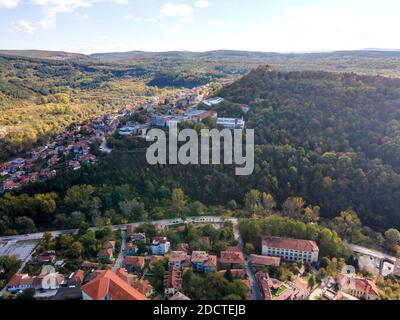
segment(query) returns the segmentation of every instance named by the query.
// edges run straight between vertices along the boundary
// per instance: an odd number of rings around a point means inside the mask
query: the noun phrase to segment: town
[[[17,246],[21,252],[25,244],[35,242],[34,246],[28,248],[22,266],[7,282],[1,292],[3,297],[30,295],[36,299],[131,300],[189,300],[198,298],[196,290],[192,288],[196,274],[206,277],[215,277],[239,288],[235,290],[236,294],[231,293],[232,298],[249,300],[379,300],[379,292],[373,278],[350,274],[343,270],[337,273],[335,278],[327,276],[319,285],[313,280],[321,264],[318,246],[315,241],[271,236],[263,236],[260,240],[260,252],[251,253],[244,244],[238,228],[237,218],[211,217],[192,217],[194,218],[165,220],[148,223],[137,223],[100,229],[92,228],[82,234],[77,230],[5,237],[0,238],[0,242],[8,246]],[[278,270],[290,271],[291,276],[287,280],[280,279]],[[395,276],[400,276],[400,266],[397,260],[392,271]],[[5,266],[0,266],[1,273],[7,273]]]
[[[245,125],[245,120],[236,118],[218,118],[217,113],[211,111],[198,109],[202,105],[209,108],[224,102],[223,98],[217,97],[206,99],[213,90],[206,85],[188,90],[178,90],[175,95],[161,97],[157,96],[149,98],[145,103],[134,105],[128,105],[116,114],[106,114],[92,118],[86,122],[74,124],[60,133],[52,142],[37,150],[31,152],[24,158],[19,158],[0,164],[0,194],[9,191],[20,189],[28,185],[47,180],[66,170],[80,170],[83,165],[94,165],[98,159],[94,153],[95,145],[99,144],[100,151],[107,153],[111,152],[107,145],[106,138],[118,131],[119,136],[135,136],[145,138],[149,128],[154,127],[165,128],[185,122],[197,123],[209,118],[214,119],[219,127],[233,129],[243,129]],[[127,121],[140,111],[146,116],[142,123]],[[249,106],[243,105],[243,114],[249,112]]]

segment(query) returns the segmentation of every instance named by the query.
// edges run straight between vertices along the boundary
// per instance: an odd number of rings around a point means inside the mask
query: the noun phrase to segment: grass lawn
[[[271,293],[273,299],[280,295],[281,294],[288,289],[287,288],[285,285],[281,285],[278,289],[274,289],[272,288],[270,289]]]

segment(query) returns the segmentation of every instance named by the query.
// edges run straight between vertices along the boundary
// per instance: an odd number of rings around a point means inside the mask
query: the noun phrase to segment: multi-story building
[[[105,270],[103,271],[97,271],[93,273],[92,280],[83,286],[81,287],[82,295],[83,300],[148,300],[148,298],[130,285],[126,280],[110,270]]]
[[[169,268],[171,269],[175,267],[179,269],[180,270],[182,270],[184,263],[188,260],[189,260],[187,253],[183,251],[172,251],[169,257]]]
[[[154,237],[153,239],[151,248],[153,256],[154,255],[164,255],[169,251],[170,247],[170,243],[166,237]]]
[[[305,262],[313,263],[318,261],[319,248],[315,242],[310,240],[306,240],[285,238],[277,237],[266,236],[262,238],[262,255],[267,256],[273,256],[280,257],[284,260],[293,262],[301,260]]]
[[[214,255],[209,255],[207,252],[203,251],[194,251],[192,252],[191,261],[192,271],[203,272],[208,272],[215,271],[217,268],[217,257]]]
[[[377,300],[379,297],[379,292],[376,285],[374,281],[369,279],[348,275],[341,273],[338,276],[339,288],[344,292],[349,294],[359,299],[370,300]]]
[[[221,253],[220,264],[223,269],[239,269],[243,267],[245,263],[244,255],[243,254],[239,248],[235,247],[230,247],[232,248],[228,248],[224,251],[221,251]]]
[[[245,121],[243,119],[235,118],[217,118],[217,125],[225,128],[232,129],[244,129],[245,125]]]

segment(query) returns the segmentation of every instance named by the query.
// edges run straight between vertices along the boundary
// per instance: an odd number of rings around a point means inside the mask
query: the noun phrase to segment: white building
[[[217,118],[217,125],[221,126],[225,128],[232,129],[244,129],[245,125],[245,121],[243,119],[233,118]]]
[[[219,104],[223,102],[224,100],[223,98],[219,97],[215,97],[213,98],[202,101],[204,102],[202,103],[209,107],[211,107]]]
[[[274,237],[265,236],[262,240],[262,255],[269,256],[275,256],[280,257],[284,260],[294,262],[300,260],[311,263],[318,261],[319,248],[315,242],[310,240],[292,239],[288,238]]]
[[[153,256],[154,255],[164,255],[169,251],[170,247],[170,243],[166,237],[156,237],[154,238],[153,239],[151,248]]]

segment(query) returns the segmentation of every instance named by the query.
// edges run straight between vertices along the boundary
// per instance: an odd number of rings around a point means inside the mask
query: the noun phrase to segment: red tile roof
[[[109,270],[98,273],[96,277],[88,283],[81,287],[82,292],[83,292],[93,300],[103,300],[107,296],[113,300],[149,300],[137,290],[130,286],[127,282],[122,279],[116,274]]]
[[[84,279],[84,271],[82,270],[77,270],[72,276],[69,280],[68,282],[72,284],[82,284],[82,283]]]
[[[116,241],[106,241],[103,246],[103,249],[110,249],[114,250],[115,248]]]
[[[228,250],[226,251],[221,251],[221,258],[220,260],[221,264],[244,264],[245,262],[243,253],[237,248],[228,248]]]
[[[274,257],[266,256],[251,254],[250,257],[250,261],[252,265],[256,267],[259,266],[279,266],[280,264],[280,257]]]
[[[98,254],[98,257],[104,257],[111,258],[113,255],[113,249],[109,248],[110,249],[101,249]]]
[[[181,288],[182,284],[182,273],[178,268],[174,267],[171,271],[167,271],[164,276],[164,288],[168,289],[172,288],[177,289]]]
[[[352,278],[354,279],[354,289],[350,287],[349,286],[349,279],[347,275],[342,273],[341,272],[338,276],[339,281],[341,285],[345,290],[348,289],[352,289],[361,292],[366,295],[370,296],[374,296],[378,297],[379,295],[379,291],[374,281],[366,278],[356,277]]]
[[[143,268],[145,264],[145,258],[142,256],[126,256],[124,259],[123,264],[126,266],[137,266],[141,268]]]
[[[183,251],[172,251],[169,257],[169,262],[181,262],[185,261],[187,257],[187,253]]]
[[[183,251],[187,252],[189,248],[189,244],[185,243],[179,243],[177,246],[177,251]]]
[[[290,250],[304,251],[313,252],[317,252],[320,250],[315,242],[316,241],[306,240],[286,238],[266,236],[262,238],[262,245],[265,246],[272,248],[278,248]]]
[[[34,278],[29,276],[28,274],[14,274],[10,280],[7,284],[6,287],[10,287],[26,285],[32,285],[33,283]]]

